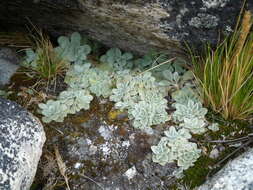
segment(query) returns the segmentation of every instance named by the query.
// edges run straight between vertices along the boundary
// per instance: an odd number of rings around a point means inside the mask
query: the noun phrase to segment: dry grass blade
[[[239,55],[243,48],[248,35],[250,33],[250,29],[252,24],[251,19],[251,12],[249,11],[245,11],[241,25],[242,27],[239,38],[237,41],[236,48],[232,62],[236,62],[237,56]]]
[[[54,146],[55,155],[58,167],[59,167],[59,170],[61,174],[64,178],[66,185],[67,185],[67,189],[70,190],[68,178],[66,172],[67,172],[67,168],[59,152],[59,150],[57,146]]]
[[[165,64],[166,64],[170,63],[176,59],[177,58],[172,58],[168,60],[159,64],[148,69],[138,74],[140,75],[155,69],[156,68],[157,68]],[[158,58],[154,61],[156,62]]]
[[[32,42],[28,35],[24,33],[20,32],[0,32],[0,46],[6,46],[18,48],[28,48],[32,46]]]
[[[93,182],[103,190],[105,189],[101,186],[101,185],[91,178],[83,174],[80,174],[80,176],[85,178]]]

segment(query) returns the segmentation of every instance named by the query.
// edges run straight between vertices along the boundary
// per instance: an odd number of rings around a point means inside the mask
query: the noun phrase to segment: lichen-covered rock
[[[91,105],[91,111],[81,111],[74,116],[66,118],[64,123],[57,125],[54,130],[47,131],[48,137],[45,147],[48,151],[53,145],[57,145],[64,162],[67,167],[71,190],[96,190],[100,189],[109,190],[122,190],[126,189],[133,190],[143,190],[150,189],[161,190],[168,189],[174,181],[169,178],[177,167],[173,162],[162,166],[153,162],[150,148],[159,138],[162,129],[162,125],[156,130],[156,134],[150,135],[134,129],[128,121],[115,121],[108,120],[108,112],[113,108],[107,104],[110,102],[102,102],[95,99]],[[43,175],[35,180],[35,184],[38,183],[50,184],[52,181],[48,175],[44,175],[46,169],[51,165],[48,157],[44,154],[40,163],[38,173]],[[54,183],[63,184],[59,180]],[[55,173],[50,170],[50,174]],[[54,180],[58,174],[55,174]]]
[[[213,177],[205,183],[205,184],[198,188],[198,190],[252,190],[253,188],[253,149],[250,149],[250,150],[240,156],[227,164],[226,166]]]
[[[15,27],[15,31],[18,26],[24,26],[28,19],[37,26],[45,28],[53,35],[61,35],[64,33],[71,33],[74,31],[78,31],[100,41],[105,44],[111,47],[117,47],[121,49],[135,52],[144,53],[152,49],[165,50],[172,52],[178,51],[178,47],[186,41],[193,45],[201,44],[204,40],[213,44],[217,42],[219,34],[226,32],[231,32],[237,19],[243,0],[238,1],[232,0],[134,0],[57,0],[53,1],[49,0],[13,0],[11,1],[0,1],[0,21],[4,26]],[[252,1],[247,1],[247,7],[253,7]]]
[[[0,98],[0,190],[28,190],[32,184],[36,171],[38,162],[42,153],[42,147],[45,141],[45,134],[43,128],[41,124],[37,119],[24,109],[20,106],[13,102]]]

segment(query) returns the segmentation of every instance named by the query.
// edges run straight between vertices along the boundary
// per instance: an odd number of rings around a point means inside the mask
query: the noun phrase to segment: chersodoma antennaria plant
[[[162,165],[171,162],[177,162],[179,169],[174,175],[180,176],[183,171],[191,167],[200,156],[201,152],[196,143],[190,142],[193,134],[203,134],[207,129],[218,130],[217,124],[211,126],[205,119],[207,109],[203,108],[199,98],[194,92],[193,77],[192,73],[181,66],[182,62],[178,63],[174,62],[170,64],[161,64],[161,67],[157,67],[157,63],[151,58],[158,60],[157,57],[148,56],[135,60],[131,53],[125,53],[117,48],[113,48],[109,50],[100,58],[101,64],[97,66],[93,65],[86,59],[91,50],[89,46],[81,43],[82,39],[79,33],[74,33],[69,37],[62,36],[58,40],[59,46],[51,49],[54,55],[58,57],[63,61],[69,64],[64,80],[68,87],[65,91],[61,92],[56,99],[39,104],[40,112],[43,116],[42,119],[46,124],[53,121],[62,122],[68,114],[74,114],[82,110],[89,110],[91,102],[95,96],[102,98],[106,98],[115,103],[115,108],[127,111],[129,118],[132,122],[133,127],[149,133],[153,133],[153,126],[165,123],[172,118],[175,126],[171,126],[164,131],[165,135],[156,146],[151,147],[153,154],[153,161]],[[27,50],[26,62],[28,66],[38,70],[39,49],[35,52],[31,50]],[[175,102],[172,106],[176,109],[170,116],[166,111],[168,102],[164,97],[170,92],[172,97]],[[141,65],[136,66],[139,62]]]
[[[149,71],[142,74],[127,69],[133,67],[133,55],[130,53],[123,53],[117,48],[113,48],[107,51],[107,53],[100,58],[102,64],[98,67],[94,67],[86,58],[90,50],[89,46],[80,43],[81,39],[80,35],[77,33],[73,33],[70,38],[66,37],[60,37],[58,40],[60,46],[55,48],[56,53],[60,55],[63,59],[73,63],[70,67],[66,74],[65,81],[69,87],[66,91],[62,92],[56,100],[51,100],[44,104],[40,104],[41,112],[44,116],[42,121],[47,122],[55,121],[60,122],[69,114],[73,114],[83,109],[89,109],[89,104],[95,95],[98,97],[108,98],[115,103],[115,108],[122,109],[128,110],[129,118],[133,120],[133,126],[151,133],[152,129],[151,126],[163,123],[169,120],[169,117],[166,111],[167,106],[167,102],[165,98],[166,92],[166,87],[159,86],[159,85]],[[64,115],[60,113],[64,111]]]

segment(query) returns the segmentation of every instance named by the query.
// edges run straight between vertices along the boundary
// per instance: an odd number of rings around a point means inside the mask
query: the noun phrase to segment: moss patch
[[[233,121],[225,120],[219,115],[212,112],[209,112],[207,116],[210,122],[217,122],[220,126],[220,130],[216,132],[209,131],[203,135],[194,136],[198,143],[198,144],[202,149],[202,156],[194,164],[194,166],[185,171],[184,174],[185,176],[180,180],[180,183],[185,184],[192,189],[203,184],[207,177],[211,177],[213,175],[225,165],[230,159],[235,158],[238,154],[242,152],[242,150],[238,151],[238,153],[230,156],[229,155],[237,148],[233,147],[230,147],[228,143],[222,143],[225,149],[222,151],[217,159],[213,159],[209,157],[211,150],[217,145],[221,145],[221,143],[211,143],[207,141],[212,140],[228,140],[235,139],[246,136],[253,131],[249,128],[249,123],[245,121]],[[220,161],[228,156],[229,158],[220,163]]]

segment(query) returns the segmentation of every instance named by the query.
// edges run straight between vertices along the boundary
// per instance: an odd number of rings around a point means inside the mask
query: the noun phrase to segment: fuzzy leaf
[[[209,128],[207,129],[214,131],[214,132],[219,131],[219,124],[217,123],[213,123],[207,127]]]
[[[200,118],[198,119],[204,118],[207,112],[207,109],[202,107],[201,103],[199,102],[195,102],[192,100],[187,100],[189,101],[185,104],[176,103],[173,105],[176,109],[176,110],[173,114],[173,119],[174,117],[175,121],[183,121],[185,117],[186,118]]]
[[[55,50],[60,56],[71,62],[81,63],[85,60],[86,60],[87,55],[91,52],[91,48],[87,45],[81,45],[81,37],[79,33],[76,32],[71,35],[70,40],[68,37],[62,36],[58,38],[58,41],[59,47],[56,47]]]
[[[186,129],[187,129],[194,134],[201,134],[205,132],[206,130],[205,125],[206,127],[206,123],[205,120],[197,118],[184,118],[183,123],[180,124],[180,126]]]
[[[116,71],[127,69],[128,69],[132,68],[133,64],[131,60],[133,57],[134,56],[130,53],[126,53],[122,54],[121,50],[117,48],[110,48],[112,49],[108,50],[106,54],[102,56],[101,55],[100,61],[105,64],[109,65],[109,69],[110,68]]]
[[[183,139],[190,139],[191,137],[191,136],[188,130],[186,129],[181,129],[177,131],[174,126],[171,126],[168,131],[165,131],[164,133],[170,142],[174,142],[179,141]]]

